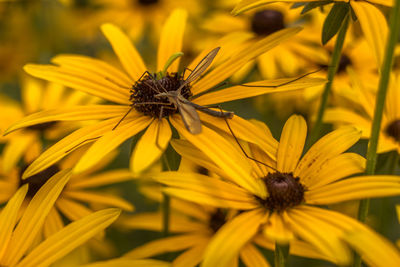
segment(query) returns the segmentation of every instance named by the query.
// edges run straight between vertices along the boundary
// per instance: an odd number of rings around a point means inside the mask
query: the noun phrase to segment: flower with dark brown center
[[[215,234],[226,222],[226,214],[220,209],[216,209],[215,212],[210,215],[209,222],[209,226],[214,232]]]
[[[251,30],[258,35],[262,35],[265,36],[285,28],[284,22],[284,18],[282,13],[278,11],[274,10],[264,10],[256,13],[254,15],[251,22]]]
[[[386,127],[385,132],[388,136],[392,137],[395,141],[400,143],[400,119],[398,120],[396,120],[391,123]]]
[[[29,184],[29,187],[27,195],[28,197],[32,198],[43,185],[54,175],[61,170],[60,169],[57,164],[55,164],[40,172],[36,174],[25,179],[22,179],[22,173],[27,169],[28,165],[22,168],[20,172],[20,176],[19,187],[23,186],[25,184]]]
[[[286,209],[294,207],[304,202],[304,193],[307,189],[298,181],[301,180],[297,177],[293,177],[293,173],[284,173],[276,172],[274,173],[269,173],[263,180],[267,188],[269,195],[266,199],[261,199],[257,197],[260,203],[266,208],[272,212],[274,211],[279,212],[286,210]]]
[[[352,63],[351,59],[345,54],[342,54],[339,62],[338,67],[337,73],[345,72],[347,67],[348,65],[349,67]]]
[[[167,97],[157,97],[155,96],[161,93],[171,91],[176,91],[183,82],[183,76],[176,73],[167,73],[164,77],[160,78],[155,74],[146,73],[143,77],[134,84],[131,90],[130,100],[134,108],[145,115],[154,117],[156,118],[169,116],[178,112],[176,108],[168,99]],[[181,89],[181,95],[188,100],[192,95],[190,88],[190,85],[186,85]],[[163,109],[161,115],[161,107]]]
[[[138,3],[141,5],[146,6],[156,4],[160,1],[157,0],[138,0]]]

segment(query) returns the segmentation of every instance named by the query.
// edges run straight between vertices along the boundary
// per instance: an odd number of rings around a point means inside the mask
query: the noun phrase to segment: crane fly
[[[217,111],[211,109],[194,103],[188,100],[182,96],[181,92],[183,88],[191,83],[201,76],[204,72],[211,64],[221,47],[217,47],[210,52],[198,63],[194,69],[190,74],[181,84],[175,91],[166,91],[155,95],[156,98],[166,97],[170,103],[174,105],[178,110],[185,125],[188,131],[193,134],[199,134],[201,131],[201,122],[198,114],[196,110],[203,112],[212,116],[223,118],[232,118],[234,114],[233,112],[229,112]]]

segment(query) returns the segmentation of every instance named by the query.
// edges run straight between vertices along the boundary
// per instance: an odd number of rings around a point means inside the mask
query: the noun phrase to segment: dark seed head
[[[158,3],[158,0],[138,0],[138,3],[144,6],[146,6]]]
[[[350,66],[352,63],[351,59],[346,55],[344,54],[342,54],[339,62],[337,73],[341,73],[346,71],[347,66]]]
[[[299,181],[299,177],[293,177],[293,173],[284,173],[276,172],[274,173],[269,173],[263,180],[267,188],[269,195],[267,199],[263,199],[257,198],[264,207],[271,211],[281,212],[285,210],[296,206],[304,202],[304,193],[306,189]]]
[[[55,121],[50,121],[52,122],[48,122],[34,125],[27,127],[28,130],[37,131],[44,131],[53,127],[58,123]]]
[[[177,73],[166,73],[168,74],[160,79],[156,79],[156,75],[146,74],[132,86],[130,100],[137,111],[142,113],[145,115],[159,118],[162,106],[164,107],[162,117],[165,117],[177,113],[177,110],[167,97],[154,97],[158,94],[167,91],[176,91],[183,82],[182,76]],[[192,95],[190,88],[190,85],[186,85],[182,88],[181,93],[184,98],[189,99]]]
[[[38,173],[23,180],[22,179],[22,173],[27,169],[28,165],[21,169],[20,173],[20,177],[19,188],[23,185],[28,183],[29,187],[27,195],[28,197],[32,198],[43,185],[55,174],[60,171],[60,169],[57,165],[53,165],[42,171]]]
[[[274,10],[265,10],[255,13],[251,22],[251,27],[252,31],[258,35],[268,35],[277,31],[285,28],[283,15],[281,12]]]
[[[209,227],[214,231],[214,233],[218,231],[226,222],[226,214],[220,209],[216,209],[215,212],[210,215],[209,223]]]
[[[400,143],[400,119],[398,120],[396,120],[391,123],[386,127],[385,131],[388,136],[392,137],[395,141]]]

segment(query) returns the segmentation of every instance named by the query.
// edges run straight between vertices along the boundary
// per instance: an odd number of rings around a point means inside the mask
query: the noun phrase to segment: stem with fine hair
[[[375,171],[377,156],[377,151],[378,141],[386,95],[389,83],[391,70],[393,63],[394,50],[400,29],[400,0],[396,0],[390,16],[389,35],[387,41],[385,53],[381,69],[381,72],[376,100],[374,116],[371,131],[366,158],[367,159],[365,175],[373,175]],[[360,202],[358,217],[359,221],[365,222],[369,210],[370,200],[366,199]],[[361,260],[359,255],[357,255],[354,262],[354,266],[361,266]]]
[[[349,18],[349,13],[342,23],[341,27],[337,36],[336,41],[332,55],[330,64],[328,68],[327,78],[327,82],[325,85],[317,115],[317,117],[313,128],[310,134],[309,145],[310,147],[318,139],[322,128],[322,123],[324,112],[327,106],[328,101],[328,97],[331,90],[334,77],[338,69],[339,64],[342,50],[346,34],[348,28]]]
[[[289,244],[280,244],[276,242],[275,245],[274,261],[275,265],[273,266],[278,267],[286,267],[288,266],[289,248]]]

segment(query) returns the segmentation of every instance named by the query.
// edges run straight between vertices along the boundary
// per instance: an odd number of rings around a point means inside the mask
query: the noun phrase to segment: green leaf
[[[293,3],[290,8],[291,9],[295,9],[306,5],[308,3],[306,2],[295,2],[297,3]]]
[[[304,14],[309,11],[315,8],[323,6],[329,4],[330,4],[334,1],[327,0],[325,1],[309,2],[306,4],[301,12],[301,14]]]
[[[330,39],[336,35],[340,28],[345,18],[348,14],[350,10],[349,5],[348,3],[341,2],[336,2],[327,16],[324,22],[322,33],[322,44],[325,45]]]

